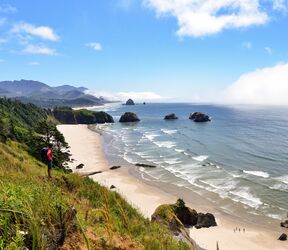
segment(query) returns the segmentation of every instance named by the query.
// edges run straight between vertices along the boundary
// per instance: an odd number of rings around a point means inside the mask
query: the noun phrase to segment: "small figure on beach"
[[[245,233],[245,228],[243,228],[243,233]]]

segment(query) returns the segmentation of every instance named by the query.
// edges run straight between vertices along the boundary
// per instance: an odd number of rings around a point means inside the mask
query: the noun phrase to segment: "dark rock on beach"
[[[132,99],[128,99],[126,102],[126,105],[135,105],[134,101]]]
[[[76,168],[77,169],[82,169],[84,166],[84,164],[80,163],[82,164],[77,165]]]
[[[278,240],[283,241],[287,241],[287,234],[284,233],[281,235],[280,236],[278,239]]]
[[[87,176],[90,176],[102,173],[102,171],[97,171],[89,173],[88,172]]]
[[[190,115],[189,119],[194,121],[195,122],[206,122],[211,121],[210,117],[207,115],[203,113],[199,112],[195,112],[191,114]]]
[[[169,114],[164,117],[164,120],[175,120],[179,118],[173,113],[171,114]]]
[[[197,224],[198,216],[197,211],[188,207],[187,207],[182,199],[178,199],[176,203],[175,210],[174,210],[176,215],[181,222],[186,226],[193,226]]]
[[[121,168],[121,166],[113,166],[109,168],[111,169],[109,170],[113,170]]]
[[[288,228],[288,220],[284,220],[286,221],[280,223],[280,225],[281,227]]]
[[[156,166],[155,165],[143,164],[138,163],[136,164],[135,165],[135,166],[147,168],[156,168]]]
[[[126,113],[122,115],[119,121],[120,123],[133,122],[139,122],[140,120],[136,114],[132,112],[126,112]]]
[[[116,188],[113,184],[112,186],[111,184],[110,189],[115,189]]]
[[[201,228],[205,227],[203,228],[208,228],[213,226],[217,226],[217,223],[216,223],[214,215],[210,213],[202,214],[204,213],[198,213],[197,224],[194,226],[198,229]]]

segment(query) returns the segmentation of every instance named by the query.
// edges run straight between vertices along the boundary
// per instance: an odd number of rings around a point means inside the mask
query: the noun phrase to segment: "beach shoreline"
[[[92,179],[109,188],[112,184],[116,187],[116,191],[122,195],[147,218],[150,218],[152,214],[160,204],[175,203],[178,197],[177,194],[178,190],[173,190],[167,185],[157,183],[142,178],[143,173],[134,168],[128,168],[124,166],[116,170],[109,170],[111,166],[104,152],[103,148],[101,135],[91,130],[85,125],[59,125],[58,128],[63,134],[71,149],[71,153],[74,161],[68,165],[74,172],[85,173],[98,171],[102,171],[102,173],[91,176]],[[206,201],[191,190],[185,190],[183,197],[188,206],[195,209],[199,212],[209,212],[215,215],[218,226],[213,228],[205,229],[190,229],[191,238],[201,247],[205,249],[212,250],[216,249],[216,242],[218,242],[220,250],[236,250],[251,249],[260,250],[273,249],[278,250],[287,249],[287,243],[278,241],[277,238],[285,231],[275,225],[271,226],[272,230],[260,224],[250,223],[241,220],[235,216],[235,218],[216,209],[211,203]],[[83,169],[76,170],[75,167],[81,163],[84,164]],[[236,227],[242,231],[234,232]],[[246,229],[244,234],[243,228]]]

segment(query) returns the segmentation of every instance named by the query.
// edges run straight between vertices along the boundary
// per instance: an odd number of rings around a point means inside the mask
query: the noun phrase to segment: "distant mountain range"
[[[9,98],[18,99],[25,103],[33,103],[39,106],[51,108],[57,106],[66,106],[75,107],[100,105],[110,102],[102,97],[97,97],[84,93],[88,89],[84,87],[76,87],[68,85],[63,85],[55,87],[52,87],[44,83],[38,81],[28,80],[21,80],[19,81],[4,81],[0,82],[0,97],[5,97]]]

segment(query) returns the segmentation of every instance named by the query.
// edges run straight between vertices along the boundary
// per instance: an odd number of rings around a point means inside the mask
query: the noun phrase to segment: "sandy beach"
[[[110,170],[110,166],[102,149],[102,140],[101,135],[88,129],[87,125],[59,125],[58,128],[63,134],[71,149],[72,157],[74,160],[69,166],[73,171],[82,174],[97,171],[102,171],[102,173],[91,176],[94,180],[108,187],[112,185],[116,186],[116,190],[121,194],[146,217],[150,218],[152,214],[159,205],[166,203],[174,203],[178,197],[174,194],[167,192],[136,177],[130,174],[127,168],[123,167],[116,170]],[[206,207],[206,211],[204,210],[205,206],[201,205],[201,199],[198,200],[199,205],[195,207],[195,204],[186,203],[192,208],[197,208],[201,207],[201,212],[211,212],[215,215],[218,226],[213,228],[205,229],[190,229],[191,238],[201,247],[208,250],[215,250],[217,241],[221,250],[247,250],[251,249],[256,250],[272,250],[270,249],[281,250],[288,249],[288,243],[276,240],[282,232],[288,233],[281,228],[270,230],[254,224],[245,223],[236,218],[232,218],[219,213],[219,211],[213,211],[213,207]],[[75,167],[82,162],[84,165],[83,169],[76,170]],[[237,232],[233,231],[236,227],[242,230]],[[245,233],[242,229],[245,228]]]

